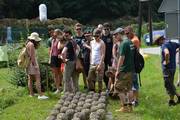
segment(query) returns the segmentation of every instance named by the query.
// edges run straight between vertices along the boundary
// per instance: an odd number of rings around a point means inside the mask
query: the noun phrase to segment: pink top
[[[51,56],[58,56],[58,42],[60,42],[56,39],[54,39],[52,40],[51,51]]]

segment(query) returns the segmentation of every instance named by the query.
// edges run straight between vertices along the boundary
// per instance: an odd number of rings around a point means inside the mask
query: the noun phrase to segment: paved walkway
[[[140,49],[144,51],[142,52],[146,54],[151,54],[160,55],[160,47],[152,47],[150,48],[144,48]]]
[[[144,54],[149,54],[160,55],[161,54],[160,51],[161,53],[160,47],[152,47],[150,48],[141,48],[141,50],[142,50]],[[178,65],[179,61],[178,63],[179,59],[178,58],[179,54],[177,52],[176,57],[176,62],[178,67]]]

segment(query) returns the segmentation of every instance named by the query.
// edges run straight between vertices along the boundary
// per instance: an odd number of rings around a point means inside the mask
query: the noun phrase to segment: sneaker
[[[48,99],[48,97],[44,95],[40,96],[38,96],[38,99],[41,100]]]
[[[169,106],[175,106],[176,104],[174,100],[169,100]]]
[[[33,97],[33,95],[29,95],[29,97]]]
[[[53,93],[56,94],[60,93],[60,89],[59,91],[58,89]]]
[[[106,89],[106,94],[108,97],[110,93],[109,89]]]
[[[180,96],[178,96],[178,99],[176,103],[179,104],[180,104]]]
[[[137,101],[133,101],[132,104],[135,108],[136,107],[139,105],[139,102]]]

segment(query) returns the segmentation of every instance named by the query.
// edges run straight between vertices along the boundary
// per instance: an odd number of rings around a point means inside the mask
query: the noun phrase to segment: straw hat
[[[30,36],[28,36],[28,39],[33,40],[37,42],[41,41],[41,38],[40,38],[38,33],[34,32],[33,33],[32,32]]]
[[[153,43],[156,44],[158,44],[160,39],[163,38],[164,40],[164,35],[158,35],[154,36],[153,40],[154,39]]]

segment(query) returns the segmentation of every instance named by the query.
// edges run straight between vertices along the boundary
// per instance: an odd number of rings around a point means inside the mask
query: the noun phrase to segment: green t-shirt
[[[47,47],[50,48],[51,48],[52,41],[52,37],[50,37],[47,41]]]
[[[124,62],[122,66],[120,67],[120,71],[123,72],[133,72],[134,70],[134,66],[133,62],[134,64],[134,59],[133,54],[134,46],[132,42],[130,40],[127,39],[123,40],[123,41],[120,45],[120,50],[119,48],[120,56],[125,56]]]

